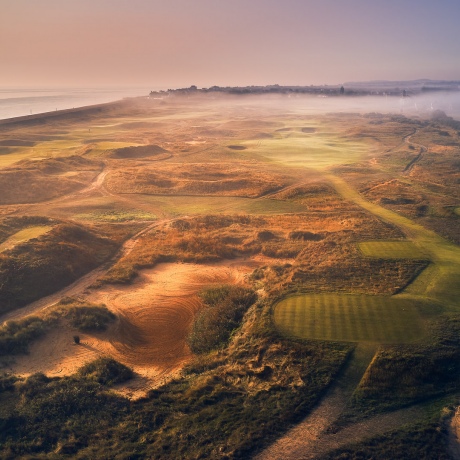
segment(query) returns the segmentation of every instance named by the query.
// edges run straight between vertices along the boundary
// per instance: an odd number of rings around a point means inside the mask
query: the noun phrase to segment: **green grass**
[[[274,321],[277,328],[283,333],[301,338],[350,342],[359,342],[402,343],[414,341],[423,336],[423,326],[418,314],[417,307],[413,300],[379,296],[354,295],[338,294],[308,294],[288,297],[279,302],[274,309]]]
[[[40,226],[29,227],[21,230],[16,233],[10,237],[0,245],[0,252],[11,249],[19,244],[23,243],[31,239],[36,238],[49,232],[53,227],[44,225],[38,225]]]
[[[97,221],[108,222],[124,222],[141,220],[146,221],[152,221],[157,219],[157,215],[147,212],[133,210],[133,211],[114,210],[109,211],[103,211],[88,213],[78,214],[73,216],[74,219],[79,220]]]
[[[358,243],[358,247],[364,256],[383,259],[425,259],[428,257],[419,250],[415,244],[409,241],[370,241],[368,242],[362,242]]]

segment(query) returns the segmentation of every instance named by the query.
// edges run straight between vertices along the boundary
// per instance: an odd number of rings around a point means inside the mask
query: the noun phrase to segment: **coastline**
[[[9,125],[19,123],[32,123],[36,121],[41,121],[58,117],[60,118],[64,117],[65,118],[77,114],[102,112],[105,108],[116,107],[125,104],[131,100],[139,98],[140,97],[134,97],[130,98],[126,98],[109,102],[90,105],[68,109],[57,110],[53,111],[15,117],[3,119],[0,119],[0,126]]]

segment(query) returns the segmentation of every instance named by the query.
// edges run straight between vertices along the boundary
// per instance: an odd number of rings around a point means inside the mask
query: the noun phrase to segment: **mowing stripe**
[[[276,327],[285,334],[302,338],[351,342],[405,343],[413,341],[423,336],[423,327],[420,319],[415,301],[408,299],[378,296],[335,294],[311,294],[288,297],[279,302],[274,309],[273,316]]]

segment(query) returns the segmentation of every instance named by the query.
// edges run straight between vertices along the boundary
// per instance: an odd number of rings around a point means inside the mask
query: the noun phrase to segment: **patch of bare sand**
[[[160,264],[152,269],[142,271],[139,277],[134,284],[125,286],[108,285],[92,292],[85,297],[92,302],[103,303],[118,316],[118,321],[105,332],[92,335],[78,333],[67,326],[63,326],[51,332],[32,346],[29,355],[17,357],[15,363],[11,365],[11,372],[22,375],[29,375],[35,372],[42,372],[51,376],[60,376],[74,374],[80,366],[101,356],[110,356],[133,369],[137,377],[116,389],[132,399],[144,396],[149,389],[157,387],[177,375],[183,366],[191,359],[192,355],[186,341],[187,334],[195,315],[201,307],[201,302],[197,294],[203,287],[215,284],[243,284],[246,276],[263,262],[260,260],[240,259],[208,265],[177,263]],[[72,338],[76,334],[80,335],[81,345],[75,345]]]

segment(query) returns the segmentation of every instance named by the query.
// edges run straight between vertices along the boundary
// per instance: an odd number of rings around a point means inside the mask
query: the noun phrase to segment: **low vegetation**
[[[192,327],[188,340],[189,345],[193,353],[205,353],[226,345],[233,331],[240,326],[244,314],[247,310],[256,300],[256,295],[252,290],[242,287],[224,286],[207,289],[201,293],[201,297],[205,305],[195,318]]]
[[[79,156],[70,156],[72,157],[38,160],[24,160],[0,171],[0,204],[35,203],[55,198],[64,195],[82,188],[91,182],[101,169],[102,164]]]
[[[69,322],[71,326],[81,332],[96,332],[106,330],[110,322],[114,321],[116,317],[105,305],[95,305],[88,302],[84,302],[71,298],[66,298],[61,300],[56,309],[49,315],[55,317],[66,318]]]
[[[418,460],[422,459],[427,460],[451,460],[452,456],[448,449],[448,439],[444,417],[439,415],[439,409],[436,414],[426,419],[406,426],[399,430],[390,432],[364,441],[360,443],[350,445],[344,448],[332,450],[329,454],[319,457],[319,460],[380,460],[397,459]]]
[[[19,321],[10,321],[1,327],[0,328],[0,355],[7,355],[23,353],[27,352],[30,343],[34,340],[45,334],[49,326],[48,322],[36,316],[31,316]]]
[[[116,316],[103,305],[95,305],[88,302],[83,302],[70,298],[65,298],[58,305],[45,315],[41,317],[35,316],[29,316],[23,319],[16,321],[9,321],[0,327],[0,355],[11,355],[27,353],[33,341],[43,336],[54,327],[58,327],[61,321],[67,321],[71,327],[78,331],[87,333],[98,332],[106,330],[109,324],[115,320]]]
[[[378,350],[339,420],[331,421],[333,429],[409,406],[417,410],[455,397],[460,392],[458,293],[459,249],[426,229],[430,229],[458,244],[459,131],[455,121],[437,112],[431,121],[398,115],[336,113],[310,116],[302,98],[285,98],[276,113],[252,101],[249,108],[225,99],[226,110],[215,95],[184,98],[176,97],[134,100],[3,127],[0,133],[0,245],[7,243],[0,255],[0,314],[52,293],[110,259],[120,245],[158,218],[152,230],[127,242],[123,255],[102,278],[101,282],[130,283],[140,270],[164,262],[214,263],[228,259],[257,267],[247,279],[252,288],[222,286],[202,291],[203,308],[194,321],[189,341],[194,357],[174,381],[147,381],[147,385],[161,385],[141,399],[129,401],[113,391],[134,375],[129,369],[107,357],[87,364],[72,376],[53,379],[39,373],[26,379],[7,374],[0,376],[0,458],[208,458],[247,459],[280,436],[314,409],[351,357],[356,367],[350,366],[358,382],[377,346]],[[4,324],[0,330],[0,355],[26,353],[37,339],[54,327],[68,327],[67,343],[77,353],[86,351],[68,341],[82,331],[95,334],[108,327],[115,318],[104,306],[65,298],[52,312]],[[325,458],[446,458],[445,425],[438,412],[431,417],[418,419],[402,429],[332,452]],[[347,377],[336,382],[339,389],[348,384]]]

